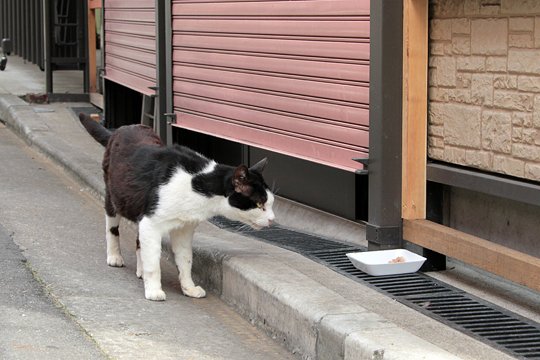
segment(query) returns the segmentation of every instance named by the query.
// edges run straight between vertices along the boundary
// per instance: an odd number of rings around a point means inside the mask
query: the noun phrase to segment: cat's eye
[[[257,208],[264,210],[265,210],[264,208],[264,204],[261,202],[257,202],[256,204]]]

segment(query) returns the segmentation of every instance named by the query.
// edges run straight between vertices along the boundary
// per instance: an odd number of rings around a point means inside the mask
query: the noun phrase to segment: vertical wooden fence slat
[[[402,145],[403,151],[402,164],[402,218],[407,219],[426,219],[426,173],[427,151],[427,96],[428,42],[428,0],[404,0],[403,92],[403,141]]]

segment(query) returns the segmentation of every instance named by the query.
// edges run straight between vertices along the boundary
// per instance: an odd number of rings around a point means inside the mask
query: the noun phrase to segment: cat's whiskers
[[[246,224],[240,223],[238,226],[237,224],[236,231],[239,232],[249,231],[251,228],[250,226]]]
[[[271,192],[275,195],[278,195],[280,189],[277,186],[275,180],[272,184],[271,189],[270,187]]]

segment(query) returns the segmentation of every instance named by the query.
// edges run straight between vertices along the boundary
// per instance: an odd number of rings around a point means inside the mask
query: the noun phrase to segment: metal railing
[[[39,66],[42,70],[44,67],[43,30],[43,0],[0,0],[0,39],[11,39],[12,43],[12,48],[11,53]]]

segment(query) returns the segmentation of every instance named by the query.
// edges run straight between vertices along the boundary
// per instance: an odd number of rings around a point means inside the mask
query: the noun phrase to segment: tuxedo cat
[[[158,136],[149,127],[141,125],[123,126],[111,132],[84,114],[79,114],[80,121],[92,137],[106,148],[102,165],[106,190],[105,197],[107,258],[108,266],[122,267],[124,262],[120,252],[119,237],[120,216],[138,224],[137,255],[137,276],[143,277],[146,298],[150,300],[165,300],[166,296],[161,287],[160,255],[162,237],[168,234],[178,269],[182,291],[186,296],[198,298],[206,296],[205,291],[199,286],[195,286],[191,276],[192,258],[192,242],[194,231],[199,223],[217,215],[242,222],[256,229],[269,226],[274,219],[272,208],[274,197],[261,175],[266,163],[266,158],[250,168],[243,165],[232,167],[219,164],[186,147],[177,145],[170,147],[164,146]]]

